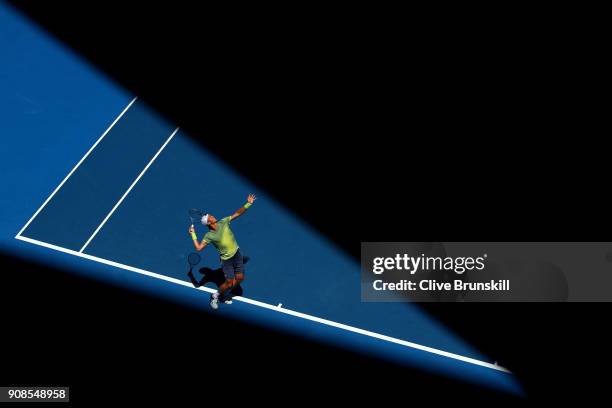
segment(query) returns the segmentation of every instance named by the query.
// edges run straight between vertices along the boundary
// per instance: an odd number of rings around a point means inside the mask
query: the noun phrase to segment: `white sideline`
[[[94,149],[103,139],[107,134],[122,117],[138,98],[136,96],[124,109],[92,146],[68,174],[43,203],[34,214],[28,221],[21,229],[17,234],[17,236],[21,236],[21,235],[34,219],[43,209],[54,196],[77,169],[82,163],[90,154]]]
[[[23,236],[22,234],[30,224],[101,141],[137,99],[136,96],[112,123],[50,195],[16,235],[15,239],[92,261],[163,280],[168,282],[211,293],[217,291],[203,286],[196,288],[189,282],[108,260],[84,253],[83,251],[95,236],[157,157],[178,131],[178,127],[174,131],[113,208],[81,249],[77,251],[65,248]],[[243,297],[235,296],[235,300],[284,314],[293,316],[351,332],[386,341],[407,347],[453,359],[503,372],[510,373],[507,369],[501,366],[422,345],[373,332],[299,312],[284,308],[282,304],[274,305]]]
[[[152,164],[179,130],[179,128],[177,127],[141,172],[129,187],[127,190],[99,225],[94,232],[85,243],[82,247],[79,252],[83,252],[89,244],[98,233],[112,215],[123,201],[138,182]]]
[[[301,318],[355,333],[401,345],[407,347],[476,365],[503,372],[510,373],[507,369],[498,365],[482,361],[411,342],[399,339],[336,322],[284,308],[262,302],[244,297],[236,296],[235,300],[281,313]],[[18,235],[16,239],[82,258],[137,273],[160,279],[187,287],[213,293],[217,291],[203,286],[196,288],[189,282],[145,270],[72,250],[26,237]]]

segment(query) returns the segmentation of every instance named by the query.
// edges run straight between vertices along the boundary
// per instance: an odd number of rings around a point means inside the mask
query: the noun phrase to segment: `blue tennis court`
[[[16,196],[31,198],[6,204],[15,223],[3,223],[3,230],[18,240],[19,251],[28,251],[46,262],[55,262],[54,258],[75,259],[79,268],[115,281],[130,281],[134,287],[148,287],[153,291],[162,286],[194,307],[234,319],[242,319],[316,339],[468,381],[514,392],[520,389],[514,377],[490,357],[482,355],[414,305],[401,303],[365,303],[360,300],[359,264],[275,201],[193,141],[185,131],[162,117],[143,101],[116,89],[87,66],[58,50],[56,55],[46,57],[64,62],[56,70],[71,69],[92,77],[77,79],[97,90],[101,95],[97,100],[93,91],[88,94],[87,102],[77,108],[69,104],[56,109],[87,111],[76,121],[61,120],[62,133],[55,122],[40,123],[38,132],[29,126],[22,139],[3,148],[3,156],[19,157],[19,152],[27,148],[27,137],[40,141],[42,130],[49,133],[42,145],[55,137],[63,138],[62,143],[53,145],[53,151],[67,151],[66,156],[41,153],[34,169],[23,177],[40,178],[45,182],[22,184]],[[216,313],[208,309],[209,294],[217,288],[211,283],[196,289],[187,275],[187,257],[194,247],[188,234],[189,208],[201,208],[219,218],[230,215],[244,203],[247,195],[252,192],[258,195],[256,204],[232,225],[242,252],[249,257],[242,295],[231,305],[223,305]],[[51,73],[21,73],[33,88],[27,98],[45,106],[41,94],[54,94],[64,86],[76,93],[83,92],[69,75],[60,82],[37,87],[29,79],[37,75],[44,77]],[[8,11],[0,10],[0,21],[15,33],[24,32],[23,41],[50,43],[25,25],[12,22]],[[196,268],[219,268],[218,255],[212,247],[202,251],[202,260]],[[51,121],[67,117],[58,112],[45,112]],[[205,231],[202,225],[196,227],[199,238]],[[228,140],[227,149],[239,149]]]

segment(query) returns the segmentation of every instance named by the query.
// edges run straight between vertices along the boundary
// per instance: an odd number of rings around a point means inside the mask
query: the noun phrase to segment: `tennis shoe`
[[[219,302],[218,295],[216,298],[213,294],[212,296],[211,294],[210,305],[213,310],[217,310],[219,307]]]

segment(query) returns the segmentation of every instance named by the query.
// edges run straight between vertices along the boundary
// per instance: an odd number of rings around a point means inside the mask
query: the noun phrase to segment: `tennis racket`
[[[204,214],[201,210],[195,209],[190,209],[189,211],[189,215],[191,222],[191,226],[193,227],[197,220],[198,224],[199,223],[204,215]]]
[[[199,254],[195,253],[190,253],[188,257],[188,262],[190,266],[190,267],[189,273],[191,273],[194,266],[195,266],[199,263],[201,258]]]

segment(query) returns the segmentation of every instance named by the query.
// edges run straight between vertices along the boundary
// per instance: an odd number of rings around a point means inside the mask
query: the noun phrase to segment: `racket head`
[[[189,210],[189,215],[192,225],[196,224],[194,223],[199,223],[204,215],[203,211],[194,208]]]
[[[188,261],[189,265],[193,267],[199,263],[201,258],[199,254],[195,253],[190,253],[188,257]]]

